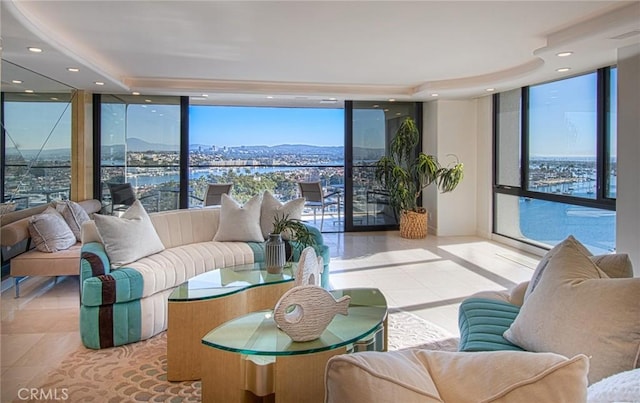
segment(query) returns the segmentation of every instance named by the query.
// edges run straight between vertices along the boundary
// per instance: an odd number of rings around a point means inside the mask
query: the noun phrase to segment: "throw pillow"
[[[462,353],[413,349],[393,352],[367,352],[335,356],[328,361],[325,374],[326,402],[364,401],[447,402],[532,401],[558,402],[563,401],[582,401],[586,399],[588,360],[583,354],[569,359],[556,354],[507,351]]]
[[[262,195],[256,195],[248,201],[242,206],[227,194],[223,194],[221,206],[219,227],[214,237],[213,241],[229,241],[252,242],[265,242],[260,225],[260,212],[262,199]]]
[[[624,372],[608,377],[588,387],[587,394],[587,403],[617,402],[637,402],[640,398],[640,368]]]
[[[286,215],[291,219],[301,219],[305,202],[305,198],[299,198],[283,203],[276,199],[269,191],[265,191],[262,199],[260,218],[260,222],[263,238],[266,239],[273,228],[273,224],[275,216],[282,217]],[[282,235],[284,239],[291,239],[287,230]]]
[[[627,254],[609,254],[593,256],[587,248],[582,245],[579,241],[570,235],[567,239],[571,239],[575,241],[578,248],[586,255],[604,272],[610,277],[617,278],[622,278],[633,277],[633,270],[631,262]],[[560,246],[560,243],[546,253],[540,261],[535,270],[524,294],[524,300],[526,300],[536,287],[549,261],[558,250]]]
[[[477,298],[467,298],[460,303],[458,319],[460,334],[459,351],[464,351],[468,352],[477,351],[490,351],[507,350],[522,351],[522,349],[506,340],[503,336],[503,334],[513,322],[520,311],[520,307],[503,301],[491,299]]]
[[[62,202],[59,202],[56,206],[56,210],[60,213],[75,236],[77,241],[81,241],[81,228],[83,223],[90,220],[89,216],[85,210],[76,202],[70,200],[66,200]]]
[[[525,301],[514,322],[504,335],[506,339],[528,351],[541,352],[552,352],[568,356],[584,354],[590,357],[589,383],[593,383],[613,374],[638,367],[640,350],[640,278],[611,279],[595,265],[575,239],[570,237],[559,245],[555,254],[551,257],[535,291]]]
[[[629,278],[633,277],[633,267],[630,259],[627,254],[617,253],[615,254],[610,254],[591,256],[590,258],[598,267],[611,278]]]
[[[121,217],[106,215],[95,215],[94,220],[100,236],[104,242],[105,250],[112,265],[118,267],[138,260],[142,258],[164,250],[164,246],[161,241],[147,213],[138,199],[133,204]]]
[[[28,227],[30,235],[35,245],[36,249],[42,252],[50,253],[68,249],[76,243],[76,238],[62,216],[52,207],[48,207],[43,213],[34,216],[30,219]]]
[[[554,247],[545,254],[540,261],[537,266],[534,272],[525,292],[524,299],[525,300],[529,297],[534,290],[541,278],[550,260],[557,252],[561,248],[562,242]],[[576,247],[580,249],[584,254],[588,256],[592,256],[588,249],[587,249],[572,236],[571,235],[566,239],[576,241]]]

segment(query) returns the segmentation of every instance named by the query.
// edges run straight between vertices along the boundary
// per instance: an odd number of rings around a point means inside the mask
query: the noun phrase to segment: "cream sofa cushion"
[[[553,353],[533,353],[508,351],[461,353],[413,349],[393,352],[367,352],[335,356],[328,361],[325,376],[327,402],[454,402],[458,403],[497,402],[583,402],[586,398],[588,362],[587,356],[579,355],[571,359]]]
[[[208,241],[173,247],[140,259],[127,265],[128,268],[133,268],[141,274],[143,279],[143,291],[141,297],[143,298],[177,286],[198,275],[213,269],[251,263],[255,262],[253,251],[247,243],[241,242],[220,242]]]
[[[260,225],[260,218],[262,195],[257,195],[252,198],[242,206],[227,194],[222,194],[222,200],[218,230],[212,240],[217,241],[264,242]]]
[[[165,248],[168,248],[202,242],[208,242],[213,239],[218,229],[220,213],[220,206],[194,209],[183,209],[158,212],[149,214],[152,223]]]
[[[121,217],[102,215],[95,215],[94,220],[100,236],[104,243],[105,250],[112,265],[116,267],[124,265],[138,260],[142,258],[164,250],[164,246],[159,238],[153,225],[148,215],[138,199],[132,205]]]
[[[635,368],[638,364],[640,347],[640,278],[610,279],[585,253],[578,241],[570,237],[558,245],[556,252],[550,258],[536,289],[525,301],[516,319],[504,335],[506,339],[528,351],[541,352],[553,352],[567,356],[584,354],[590,357],[589,382],[593,383],[613,374]]]

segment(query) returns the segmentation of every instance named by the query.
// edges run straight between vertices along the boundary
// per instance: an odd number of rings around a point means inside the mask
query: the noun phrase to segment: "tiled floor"
[[[530,277],[538,261],[535,257],[484,239],[469,237],[430,237],[420,240],[408,240],[400,238],[397,231],[368,233],[325,233],[324,237],[331,250],[331,283],[334,288],[353,287],[377,287],[384,293],[391,307],[409,311],[428,320],[453,334],[457,334],[457,310],[461,300],[476,291],[505,289]],[[38,386],[50,369],[54,368],[65,356],[81,346],[78,328],[78,277],[64,277],[55,285],[52,278],[32,278],[25,281],[21,288],[22,297],[16,300],[12,289],[6,290],[1,297],[1,402],[15,400],[18,388]]]

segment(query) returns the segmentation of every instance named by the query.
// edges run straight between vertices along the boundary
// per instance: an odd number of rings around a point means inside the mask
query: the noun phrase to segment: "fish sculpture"
[[[331,293],[321,287],[312,285],[294,287],[285,293],[276,304],[274,310],[274,319],[279,328],[284,331],[294,342],[304,342],[318,339],[333,319],[336,314],[348,315],[348,309],[351,297],[344,296],[336,300]]]

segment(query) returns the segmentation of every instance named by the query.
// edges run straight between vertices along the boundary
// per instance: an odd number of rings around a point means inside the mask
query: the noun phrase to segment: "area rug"
[[[166,331],[156,336],[143,342],[102,350],[91,350],[83,348],[73,353],[62,362],[59,367],[50,373],[41,388],[46,389],[67,389],[69,401],[120,403],[124,401],[133,402],[201,402],[200,381],[170,382],[166,381]],[[388,338],[389,350],[396,350],[414,347],[453,351],[457,348],[458,340],[445,331],[415,315],[408,312],[394,312],[389,315],[389,333]]]

